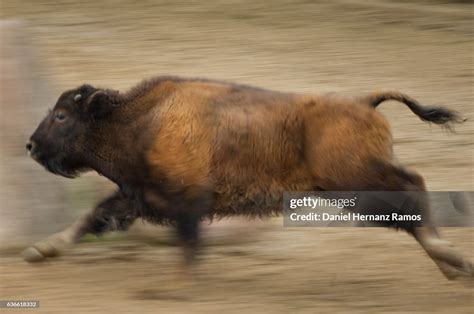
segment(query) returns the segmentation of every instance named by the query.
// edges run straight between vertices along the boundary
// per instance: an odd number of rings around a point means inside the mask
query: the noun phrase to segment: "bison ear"
[[[115,98],[106,91],[102,90],[98,90],[90,95],[87,100],[85,106],[86,112],[96,118],[104,117],[111,113],[112,109],[117,106],[114,102]]]

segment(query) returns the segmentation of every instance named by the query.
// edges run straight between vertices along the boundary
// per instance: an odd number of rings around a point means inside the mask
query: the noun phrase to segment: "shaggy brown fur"
[[[391,132],[386,119],[373,109],[383,101],[393,99],[404,103],[423,120],[446,125],[461,121],[457,113],[443,108],[423,107],[407,96],[396,92],[380,92],[362,97],[345,97],[332,94],[322,95],[304,95],[277,92],[217,81],[171,77],[160,77],[143,82],[125,93],[85,85],[62,94],[53,110],[40,125],[31,138],[28,148],[34,158],[52,172],[71,178],[87,169],[93,169],[115,182],[121,188],[117,194],[105,201],[73,232],[75,239],[87,232],[99,233],[111,229],[124,229],[138,216],[156,223],[171,222],[176,225],[184,246],[193,251],[196,245],[199,221],[204,217],[235,215],[266,216],[279,213],[282,209],[282,196],[284,191],[343,190],[425,191],[422,177],[393,164]],[[437,238],[436,230],[427,224],[429,235],[424,236],[413,226],[403,228],[415,235],[428,252],[432,253],[422,241]],[[425,214],[427,205],[419,209]]]

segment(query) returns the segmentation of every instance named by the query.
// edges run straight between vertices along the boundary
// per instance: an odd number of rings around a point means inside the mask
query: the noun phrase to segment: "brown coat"
[[[388,122],[374,108],[384,100],[393,99],[403,102],[422,119],[440,124],[460,120],[456,113],[442,108],[423,107],[407,96],[396,92],[381,92],[362,97],[344,97],[332,94],[320,95],[304,95],[277,92],[217,81],[171,77],[158,77],[141,83],[127,93],[96,88],[86,85],[62,94],[53,112],[61,111],[77,119],[67,134],[83,133],[67,141],[75,144],[62,144],[66,157],[55,157],[56,162],[41,162],[54,172],[64,175],[73,174],[77,169],[92,168],[117,183],[128,198],[137,200],[138,215],[150,218],[168,216],[177,211],[191,211],[198,199],[205,200],[206,213],[220,216],[235,214],[263,216],[278,213],[282,207],[282,195],[284,191],[331,190],[402,190],[406,188],[400,185],[400,176],[392,162],[392,141]],[[50,150],[56,150],[58,135],[47,135],[53,138]],[[32,138],[40,143],[42,137],[34,134]],[[77,94],[81,95],[78,100],[73,99]]]

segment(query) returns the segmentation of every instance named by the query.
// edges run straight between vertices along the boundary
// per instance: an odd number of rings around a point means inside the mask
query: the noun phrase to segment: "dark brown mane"
[[[225,86],[230,87],[232,91],[249,90],[271,93],[282,94],[284,93],[272,90],[258,87],[250,85],[231,82],[223,80],[210,79],[206,78],[194,77],[184,77],[168,75],[161,76],[157,76],[143,80],[127,91],[122,94],[128,100],[130,100],[141,97],[149,93],[152,89],[165,82],[179,83],[190,82],[198,82],[216,84]]]

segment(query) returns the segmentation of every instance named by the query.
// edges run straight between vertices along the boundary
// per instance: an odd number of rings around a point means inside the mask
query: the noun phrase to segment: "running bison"
[[[99,234],[112,230],[125,230],[138,217],[157,224],[171,224],[175,226],[183,248],[186,264],[192,263],[198,246],[199,224],[202,219],[232,215],[263,216],[278,214],[282,209],[283,191],[425,191],[423,177],[396,164],[392,152],[392,140],[388,121],[374,109],[383,101],[394,100],[404,103],[422,120],[446,126],[463,121],[457,113],[441,107],[424,107],[411,98],[398,92],[377,92],[361,97],[348,98],[333,94],[321,95],[304,95],[276,92],[248,86],[208,80],[171,77],[157,77],[141,83],[126,93],[86,85],[64,92],[59,98],[54,108],[39,125],[26,146],[32,158],[54,174],[72,178],[85,171],[93,170],[115,182],[119,188],[116,193],[103,201],[91,212],[81,218],[67,229],[26,249],[22,255],[30,263],[54,256],[87,233]],[[425,198],[416,199],[418,213],[425,217],[421,223],[396,226],[412,234],[448,278],[473,277],[473,265],[457,253],[448,242],[442,240],[429,219],[429,206]]]

